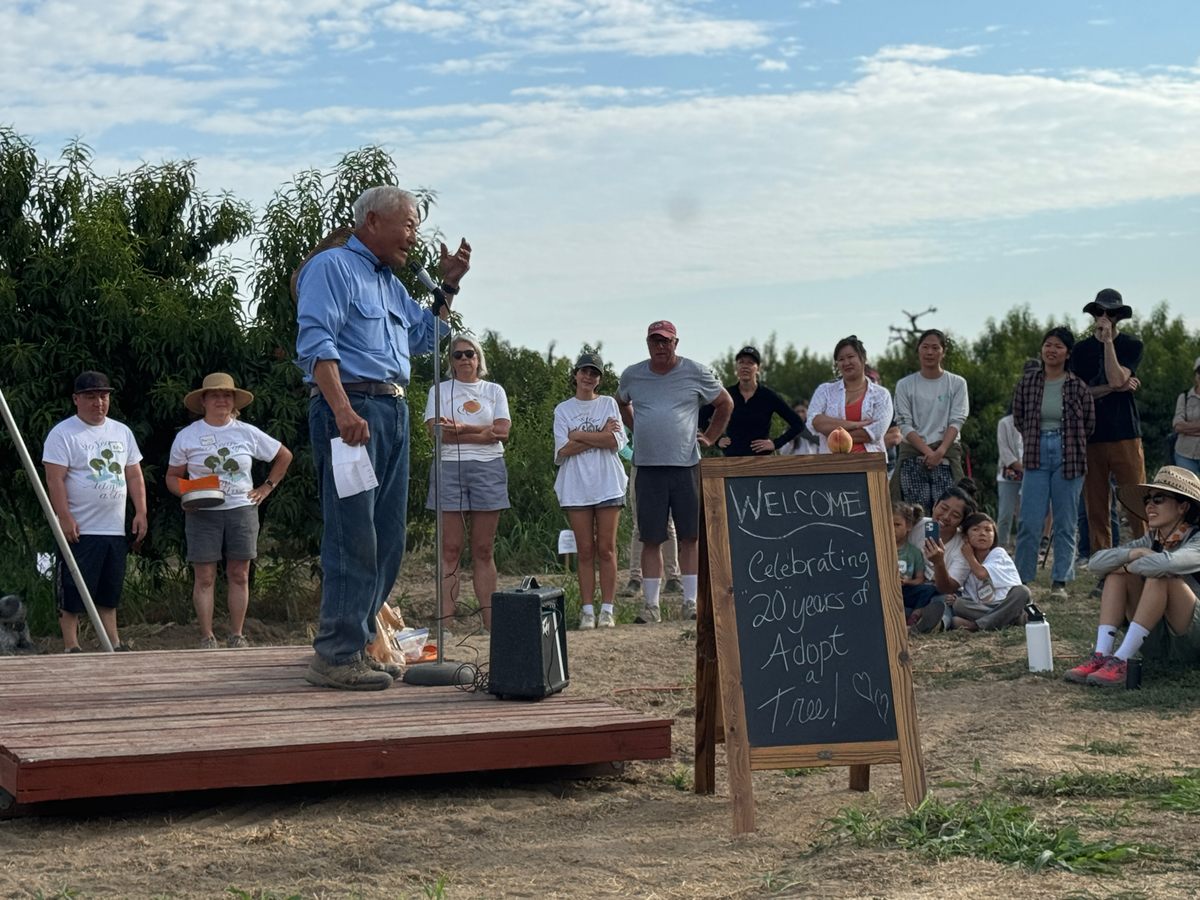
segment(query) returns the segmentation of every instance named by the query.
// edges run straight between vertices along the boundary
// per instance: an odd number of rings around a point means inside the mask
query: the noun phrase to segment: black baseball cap
[[[743,356],[751,358],[756,364],[761,365],[761,357],[758,350],[752,346],[745,346],[738,351],[735,355],[735,361]]]
[[[593,368],[602,373],[603,373],[604,367],[602,360],[598,353],[581,353],[576,361],[572,371],[577,371],[583,368],[588,367]]]
[[[73,393],[98,392],[106,392],[111,393],[113,389],[107,376],[103,373],[96,371],[84,371],[75,379]]]

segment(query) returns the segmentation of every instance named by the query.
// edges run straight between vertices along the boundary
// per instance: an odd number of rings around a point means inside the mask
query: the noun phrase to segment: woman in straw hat
[[[1087,661],[1065,673],[1068,681],[1106,687],[1124,687],[1128,660],[1145,648],[1148,656],[1192,666],[1200,662],[1200,534],[1200,476],[1174,465],[1161,468],[1151,483],[1126,486],[1120,490],[1121,501],[1131,512],[1148,522],[1149,530],[1145,535],[1117,548],[1096,551],[1089,560],[1089,570],[1105,578],[1095,652]],[[1117,631],[1127,624],[1123,641],[1116,647]]]
[[[227,645],[232,648],[249,646],[242,632],[247,609],[250,560],[256,559],[259,522],[257,507],[282,480],[293,458],[291,451],[265,432],[239,419],[239,412],[254,400],[252,393],[238,387],[228,373],[213,373],[205,377],[201,387],[186,394],[183,405],[200,418],[178,432],[170,451],[166,482],[171,493],[182,497],[181,478],[217,475],[224,502],[206,509],[185,510],[187,557],[194,570],[193,599],[201,632],[200,649],[214,649],[218,646],[213,631],[214,589],[218,563],[225,560],[230,623]],[[255,488],[252,481],[252,462],[256,459],[272,463],[267,478]]]

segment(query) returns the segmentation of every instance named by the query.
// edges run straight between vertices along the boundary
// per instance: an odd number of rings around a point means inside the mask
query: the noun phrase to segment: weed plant
[[[1041,824],[1028,807],[1009,804],[991,795],[979,800],[961,800],[949,803],[931,795],[912,811],[892,818],[853,808],[842,809],[828,825],[833,835],[847,837],[859,845],[910,850],[938,860],[966,856],[1020,866],[1032,870],[1059,869],[1082,874],[1109,874],[1119,866],[1153,854],[1155,850],[1135,844],[1108,841],[1086,842],[1072,826],[1056,828]]]

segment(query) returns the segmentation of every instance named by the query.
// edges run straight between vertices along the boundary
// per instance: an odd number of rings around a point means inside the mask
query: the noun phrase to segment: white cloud
[[[926,45],[907,44],[885,46],[875,53],[870,59],[874,61],[886,62],[893,61],[908,61],[920,63],[927,63],[936,62],[956,57],[969,57],[978,55],[982,48],[976,45],[953,49]]]
[[[756,66],[756,70],[766,72],[784,72],[789,70],[789,66],[787,62],[783,60],[761,59]]]
[[[1099,18],[1097,19],[1089,19],[1087,22],[1088,25],[1094,27],[1106,27],[1114,25],[1116,20],[1111,18]]]

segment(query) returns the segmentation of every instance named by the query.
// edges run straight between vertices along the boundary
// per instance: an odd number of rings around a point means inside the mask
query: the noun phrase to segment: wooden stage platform
[[[311,687],[302,680],[312,650],[292,647],[233,650],[74,654],[0,659],[0,809],[57,800],[208,789],[559,766],[578,766],[671,756],[670,719],[653,719],[600,701],[573,698],[569,691],[535,702],[501,700],[452,688],[411,687],[398,682],[386,691],[344,692]]]

